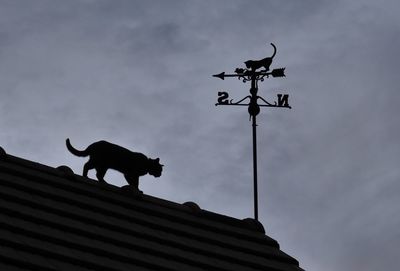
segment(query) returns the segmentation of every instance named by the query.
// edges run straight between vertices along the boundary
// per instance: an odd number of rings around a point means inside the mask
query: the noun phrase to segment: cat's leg
[[[96,176],[99,182],[103,183],[107,183],[106,182],[104,179],[105,173],[106,175],[107,168],[105,168],[97,167],[96,170]]]
[[[90,159],[87,163],[86,162],[83,168],[83,176],[86,177],[87,177],[88,173],[89,170],[94,168],[93,164],[92,163]]]
[[[139,186],[139,176],[134,176],[126,174],[125,173],[125,178],[131,187],[132,187],[139,191],[138,184]]]

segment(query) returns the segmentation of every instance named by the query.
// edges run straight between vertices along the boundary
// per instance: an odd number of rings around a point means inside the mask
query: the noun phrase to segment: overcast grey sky
[[[363,270],[398,270],[400,232],[400,118],[399,70],[400,56],[400,1],[203,1],[49,1],[0,1],[0,145],[10,154],[56,167],[65,164],[81,175],[84,160],[67,153],[64,141],[68,136],[75,147],[82,148],[97,140],[104,139],[145,154],[152,158],[160,157],[165,169],[162,178],[142,177],[140,187],[145,193],[180,203],[193,200],[204,209],[239,218],[253,217],[251,126],[246,107],[215,107],[218,91],[229,91],[231,98],[237,100],[247,95],[249,86],[235,79],[220,80],[210,76],[223,71],[232,72],[246,60],[263,58],[272,54],[271,41],[277,46],[277,53],[271,68],[286,67],[286,78],[272,78],[260,83],[259,94],[272,101],[278,93],[289,93],[292,110],[263,108],[258,120],[260,218],[269,236],[278,240],[283,250],[298,259],[304,269],[312,271]],[[105,179],[119,187],[126,184],[121,174],[109,171]]]

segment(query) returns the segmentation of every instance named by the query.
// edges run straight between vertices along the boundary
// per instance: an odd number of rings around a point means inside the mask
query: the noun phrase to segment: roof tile
[[[0,150],[0,254],[1,264],[11,268],[4,270],[190,270],[239,270],[243,271],[262,270],[288,271],[301,270],[298,261],[280,250],[278,242],[265,234],[262,225],[248,219],[241,220],[203,210],[196,204],[191,202],[180,204],[138,193],[132,193],[128,189],[105,184],[74,174],[72,170],[66,166],[53,168],[6,154]]]

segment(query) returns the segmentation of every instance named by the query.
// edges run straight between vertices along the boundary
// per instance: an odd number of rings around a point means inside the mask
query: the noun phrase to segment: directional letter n
[[[289,106],[288,101],[289,95],[287,94],[281,95],[283,94],[277,94],[278,100],[278,107],[286,107],[291,108],[291,106]]]

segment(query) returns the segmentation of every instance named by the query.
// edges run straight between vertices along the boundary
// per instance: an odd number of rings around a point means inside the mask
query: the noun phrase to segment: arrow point
[[[223,73],[213,75],[213,77],[216,77],[221,79],[224,80],[225,74],[225,72],[221,72]]]

